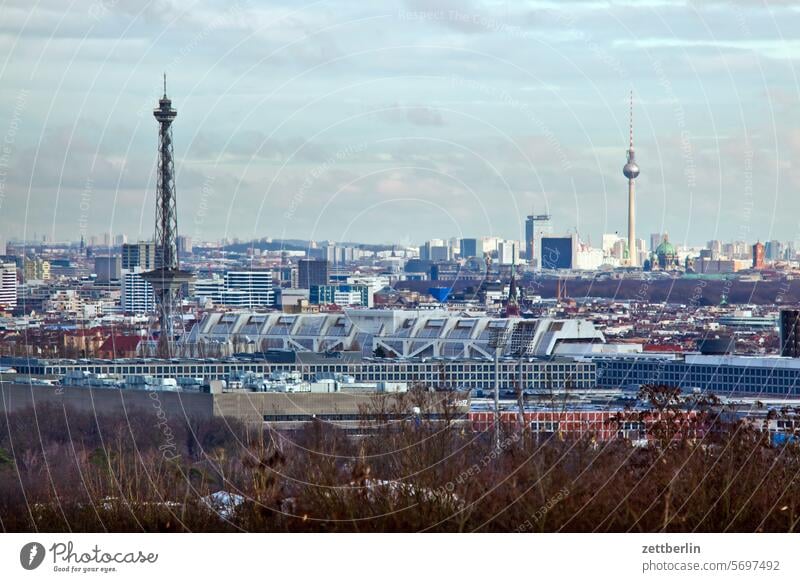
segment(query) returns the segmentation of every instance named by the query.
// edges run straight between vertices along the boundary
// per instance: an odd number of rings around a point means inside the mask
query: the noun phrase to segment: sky
[[[0,7],[0,238],[72,240],[107,232],[144,240],[153,236],[157,125],[151,114],[162,91],[163,72],[178,116],[174,124],[179,232],[199,240],[278,238],[417,244],[431,238],[495,236],[523,240],[525,214],[550,213],[550,233],[577,233],[597,247],[603,233],[626,232],[627,190],[622,170],[628,145],[629,99],[633,91],[636,158],[642,170],[637,182],[637,236],[664,231],[678,244],[701,245],[710,240],[800,240],[800,85],[796,68],[800,54],[800,7],[791,1],[549,0],[498,2],[439,0],[352,1],[158,0],[5,0]]]

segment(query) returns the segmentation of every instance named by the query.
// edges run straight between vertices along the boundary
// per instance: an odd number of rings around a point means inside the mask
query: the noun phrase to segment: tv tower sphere
[[[625,164],[623,168],[623,172],[626,178],[631,179],[637,178],[640,172],[639,166],[636,163],[633,158],[633,155],[630,156],[631,159]]]

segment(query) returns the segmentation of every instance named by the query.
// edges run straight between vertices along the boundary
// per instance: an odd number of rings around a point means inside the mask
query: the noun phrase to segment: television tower
[[[633,267],[638,266],[638,258],[636,249],[635,228],[635,180],[641,171],[635,160],[635,156],[633,140],[633,91],[631,91],[630,98],[630,121],[629,148],[627,151],[627,162],[623,168],[623,172],[628,181],[628,243],[629,265]]]
[[[160,333],[158,343],[158,357],[171,358],[176,331],[175,319],[181,315],[178,311],[181,286],[192,279],[192,273],[180,270],[177,248],[177,220],[172,131],[171,127],[177,113],[166,93],[166,75],[164,75],[164,93],[153,113],[159,125],[159,145],[157,175],[155,226],[156,259],[155,270],[141,274],[143,278],[150,283],[154,290],[160,326]]]

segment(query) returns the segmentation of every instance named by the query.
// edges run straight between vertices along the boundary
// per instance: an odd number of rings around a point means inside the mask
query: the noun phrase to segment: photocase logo
[[[30,542],[23,546],[20,552],[20,562],[23,568],[27,570],[33,570],[41,565],[45,557],[45,549],[43,545],[37,542]]]

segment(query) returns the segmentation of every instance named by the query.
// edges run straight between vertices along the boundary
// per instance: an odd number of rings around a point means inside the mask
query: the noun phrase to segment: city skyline
[[[800,181],[790,162],[798,145],[792,65],[800,50],[785,34],[800,16],[790,5],[771,5],[772,14],[738,2],[687,6],[680,2],[535,4],[529,7],[387,1],[367,9],[346,1],[331,7],[200,3],[184,11],[171,5],[139,11],[125,3],[84,2],[61,22],[42,17],[33,28],[18,20],[25,12],[11,3],[6,26],[16,32],[0,74],[9,82],[0,95],[6,116],[0,122],[7,144],[2,161],[3,229],[7,237],[30,237],[34,231],[61,240],[103,230],[149,239],[155,182],[155,146],[148,116],[165,70],[182,114],[175,127],[180,230],[193,238],[307,238],[389,243],[430,239],[446,223],[456,238],[485,233],[524,241],[524,216],[532,211],[553,214],[554,232],[578,231],[592,237],[625,230],[625,181],[618,169],[627,144],[627,98],[632,88],[637,104],[637,148],[648,158],[648,172],[638,180],[637,221],[641,233],[669,231],[673,240],[691,244],[710,239],[798,239],[793,217],[800,205],[793,194]],[[45,4],[43,17],[57,12]]]

